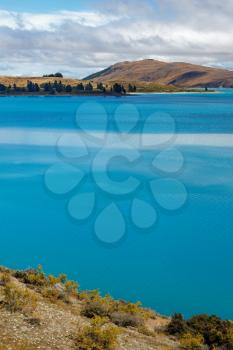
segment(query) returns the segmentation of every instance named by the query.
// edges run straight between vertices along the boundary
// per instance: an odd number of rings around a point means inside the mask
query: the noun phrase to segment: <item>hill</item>
[[[55,90],[55,93],[74,95],[81,94],[81,95],[85,92],[76,87],[81,84],[88,87],[88,92],[91,94],[102,94],[109,95],[120,94],[116,91],[116,86],[118,86],[118,90],[120,86],[124,88],[125,91],[121,91],[120,95],[129,92],[133,92],[129,90],[129,82],[125,81],[113,81],[102,84],[101,82],[95,81],[90,83],[90,80],[81,80],[68,78],[50,77],[24,77],[4,76],[0,76],[0,95],[13,95],[17,94],[26,95],[33,93],[35,95],[42,95],[47,94],[52,92],[50,91],[45,92],[43,87],[47,84],[49,84],[51,89]],[[131,82],[133,88],[135,86],[137,92],[173,92],[188,91],[171,85],[167,86],[159,84],[139,82],[135,82]],[[32,84],[36,84],[40,87],[40,91],[30,91],[34,89],[28,90],[28,82],[31,82]],[[88,85],[92,85],[93,89],[91,92]],[[66,86],[71,86],[72,89],[69,88],[66,92]],[[14,84],[18,88],[14,90]],[[9,86],[11,87],[9,90]]]
[[[85,80],[92,80],[96,82],[110,82],[114,81],[123,82],[130,82],[151,84],[150,83],[169,86],[170,85],[185,88],[208,87],[233,87],[233,71],[208,67],[186,63],[179,62],[169,63],[159,61],[151,59],[144,59],[146,60],[135,61],[129,62],[131,61],[122,62],[115,64],[101,71],[86,77]]]
[[[45,274],[41,268],[24,270],[11,270],[0,266],[0,350],[113,350],[182,350],[233,349],[233,324],[229,321],[224,321],[215,316],[199,315],[185,321],[180,314],[175,314],[172,318],[164,317],[149,309],[145,309],[138,303],[134,304],[120,300],[115,300],[108,296],[100,296],[99,291],[80,291],[76,282],[68,280],[66,275],[62,274],[57,277]]]
[[[109,297],[102,298],[97,291],[85,292],[78,292],[76,282],[66,280],[66,275],[61,275],[57,278],[53,276],[46,276],[41,269],[33,270],[15,271],[0,267],[0,350],[111,350],[157,350],[179,349],[179,343],[174,337],[166,335],[162,330],[169,322],[169,318],[163,317],[141,307],[137,304],[115,301]],[[112,321],[108,318],[107,311],[112,308]],[[98,343],[95,348],[94,342]]]
[[[35,83],[39,85],[47,83],[54,83],[54,81],[60,81],[64,84],[66,85],[71,84],[69,85],[74,86],[81,82],[77,79],[62,78],[48,77],[24,77],[4,76],[0,76],[0,84],[3,84],[7,86],[11,85],[12,87],[15,83],[18,87],[23,87],[27,85],[27,81],[32,81],[35,85]]]

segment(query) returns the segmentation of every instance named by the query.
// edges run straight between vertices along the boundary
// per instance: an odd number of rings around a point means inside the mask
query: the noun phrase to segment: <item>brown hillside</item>
[[[196,315],[185,321],[181,314],[174,314],[172,318],[164,317],[149,309],[143,308],[140,303],[132,303],[121,300],[115,300],[108,295],[102,297],[97,290],[91,291],[83,291],[79,289],[77,283],[67,279],[66,275],[61,274],[57,277],[45,274],[40,265],[37,269],[17,270],[11,270],[0,266],[0,350],[147,350],[205,350],[209,349],[222,350],[233,349],[233,325],[232,321],[222,320],[218,316]]]
[[[129,61],[118,63],[102,71],[84,78],[100,82],[113,81],[144,82],[148,83],[149,82],[164,85],[174,85],[178,87],[184,87],[188,88],[195,87],[221,87],[219,86],[228,87],[233,87],[233,71],[208,67],[186,63],[181,63],[177,62],[173,63],[167,63],[151,59],[147,59],[145,60],[129,62]]]
[[[0,267],[0,350],[132,350],[180,350],[179,341],[173,337],[166,334],[164,330],[170,320],[138,305],[114,300],[107,297],[102,298],[96,291],[88,292],[78,292],[76,284],[72,281],[67,280],[65,275],[61,275],[57,278],[51,275],[46,277],[41,270],[14,271]],[[102,313],[111,308],[118,310],[112,313],[115,318],[114,323]],[[116,325],[117,321],[123,324]],[[123,323],[127,321],[128,325]]]
[[[19,87],[23,87],[27,85],[27,81],[29,80],[33,82],[33,83],[42,84],[51,82],[51,83],[55,81],[55,80],[60,81],[62,81],[63,84],[67,85],[69,84],[73,86],[80,82],[80,80],[74,79],[63,78],[43,77],[23,77],[5,76],[0,76],[0,84],[2,84],[6,85],[6,86],[15,84]]]

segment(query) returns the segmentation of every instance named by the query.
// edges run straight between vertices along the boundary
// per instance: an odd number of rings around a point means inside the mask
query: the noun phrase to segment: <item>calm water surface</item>
[[[70,278],[77,279],[83,289],[99,289],[103,293],[109,293],[116,297],[134,301],[138,300],[164,314],[169,314],[179,311],[189,316],[195,313],[213,313],[233,319],[233,125],[233,94],[227,91],[211,94],[178,94],[144,95],[120,98],[84,97],[0,97],[0,210],[1,264],[16,268],[25,268],[42,264],[46,272],[55,273],[66,272]],[[148,165],[161,150],[161,146],[152,146],[148,149],[139,148],[143,161],[133,167],[121,158],[113,159],[109,169],[113,180],[122,181],[130,175],[136,176],[141,183],[140,192],[123,198],[114,198],[125,217],[127,229],[125,237],[116,244],[109,246],[99,241],[93,231],[95,217],[112,199],[97,187],[92,175],[78,187],[66,195],[58,196],[49,192],[45,186],[44,175],[49,166],[62,159],[57,147],[57,141],[61,135],[78,135],[83,133],[77,125],[76,118],[83,117],[80,113],[83,103],[100,103],[107,112],[108,123],[107,134],[117,136],[121,130],[126,133],[134,119],[133,113],[126,113],[119,130],[114,123],[114,114],[119,105],[132,104],[136,107],[140,119],[131,132],[130,137],[137,137],[141,134],[145,120],[149,120],[144,132],[154,139],[157,134],[170,133],[172,128],[162,113],[167,113],[175,122],[177,137],[170,140],[169,146],[175,146],[184,156],[184,165],[180,171],[169,176],[177,178],[185,185],[188,195],[185,205],[177,211],[170,212],[158,205],[150,195],[148,181],[154,178],[163,178],[167,176],[164,172],[154,171]],[[73,193],[95,191],[97,199],[94,215],[84,222],[77,222],[68,215],[67,204]],[[135,195],[156,207],[158,219],[154,227],[147,231],[136,229],[130,218],[130,204]],[[104,116],[97,110],[94,118],[92,111],[85,115],[87,129],[91,132],[104,132]],[[89,146],[90,155],[95,155],[103,145],[99,143]],[[88,171],[88,160],[83,158],[75,164]],[[66,148],[71,154],[74,149],[68,136]],[[95,171],[104,172],[101,161]],[[123,141],[117,144],[124,148]]]

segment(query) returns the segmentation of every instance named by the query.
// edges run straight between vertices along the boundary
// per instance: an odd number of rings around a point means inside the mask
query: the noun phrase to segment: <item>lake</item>
[[[233,104],[233,93],[229,90],[221,90],[215,93],[149,94],[118,98],[112,97],[0,97],[0,206],[1,264],[13,268],[29,268],[42,264],[45,272],[57,274],[63,272],[80,283],[81,289],[98,289],[103,293],[110,293],[113,297],[141,302],[163,314],[180,312],[187,316],[199,313],[209,313],[233,319]]]

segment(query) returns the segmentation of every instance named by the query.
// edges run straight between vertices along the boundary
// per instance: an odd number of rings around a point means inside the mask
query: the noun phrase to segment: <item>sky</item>
[[[82,78],[87,75],[121,61],[151,58],[170,62],[174,61],[194,63],[225,68],[233,70],[233,0],[116,0],[42,0],[38,1],[30,0],[0,0],[0,75],[38,76],[59,71],[68,77]]]

